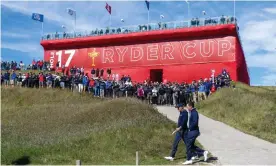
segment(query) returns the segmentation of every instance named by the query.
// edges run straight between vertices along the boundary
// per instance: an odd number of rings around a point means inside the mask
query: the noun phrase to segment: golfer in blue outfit
[[[183,138],[183,134],[186,129],[187,124],[188,112],[184,109],[184,105],[182,104],[178,104],[176,107],[179,112],[180,112],[178,120],[177,128],[176,129],[172,134],[175,134],[175,138],[173,143],[172,150],[170,156],[164,158],[167,160],[173,161],[175,157],[175,155],[177,151],[178,145],[182,138],[185,144],[185,142]]]
[[[196,109],[194,108],[194,104],[193,102],[189,102],[187,105],[186,110],[188,114],[187,127],[187,129],[183,136],[185,141],[187,154],[187,161],[183,163],[185,165],[192,164],[195,157],[193,156],[201,157],[199,156],[204,156],[204,161],[207,161],[207,156],[209,152],[204,150],[203,150],[195,145],[194,146],[197,137],[200,135],[198,123],[199,119],[198,113]]]

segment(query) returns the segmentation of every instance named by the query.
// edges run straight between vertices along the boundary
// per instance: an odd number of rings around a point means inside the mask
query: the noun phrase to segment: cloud
[[[276,72],[276,49],[274,53],[272,52],[264,54],[256,54],[248,56],[247,57],[247,63],[249,67],[259,67],[268,69],[268,70]]]
[[[2,32],[1,37],[17,38],[19,38],[26,39],[32,37],[30,35],[26,34],[10,32]]]
[[[6,1],[2,3],[3,6],[15,12],[19,12],[23,14],[28,15],[30,16],[32,12],[40,13],[44,15],[45,19],[45,23],[47,21],[49,24],[49,21],[53,22],[56,24],[65,25],[68,29],[72,29],[74,28],[73,19],[70,15],[66,13],[66,8],[73,6],[69,3],[63,2],[16,2],[8,2]],[[92,28],[93,24],[90,23],[92,22],[84,21],[79,15],[79,19],[77,21],[79,30],[80,29],[85,29]]]
[[[265,8],[262,10],[271,14],[276,14],[276,8]]]
[[[244,47],[246,53],[251,54],[259,50],[270,51],[275,51],[276,43],[276,19],[270,19],[268,20],[250,21],[245,24],[241,31]]]
[[[241,13],[242,17],[239,21],[240,32],[242,44],[245,54],[248,67],[255,67],[262,68],[266,71],[260,79],[260,83],[263,85],[275,85],[276,67],[276,28],[275,30],[276,25],[276,21],[275,16],[270,15],[265,13],[267,12],[271,13],[275,10],[272,8],[263,8],[257,9],[261,12],[254,12],[257,10],[254,8],[247,10]]]
[[[69,8],[76,10],[77,14],[77,23],[76,30],[79,31],[90,30],[98,28],[103,28],[108,26],[109,22],[109,15],[105,9],[105,2],[93,2],[89,1],[85,2],[50,2],[44,1],[34,2],[36,1],[28,2],[10,2],[6,1],[1,4],[5,7],[15,12],[19,12],[29,16],[33,12],[39,13],[43,14],[45,18],[45,22],[50,21],[59,26],[64,25],[69,30],[74,30],[74,18],[67,13],[66,9]],[[127,24],[132,25],[139,22],[141,23],[146,21],[146,17],[142,16],[146,14],[146,10],[140,10],[146,7],[144,3],[140,2],[124,2],[124,5],[120,2],[113,1],[108,3],[112,6],[112,20],[113,26],[120,23],[120,20],[123,16]],[[150,11],[154,13],[154,10]]]
[[[262,85],[269,86],[275,86],[276,84],[276,73],[268,73],[262,77],[262,83],[261,81]]]
[[[2,42],[1,48],[5,48],[7,49],[14,50],[27,53],[35,53],[39,56],[40,53],[41,55],[43,50],[42,48],[39,44],[33,43],[14,43],[6,42]]]

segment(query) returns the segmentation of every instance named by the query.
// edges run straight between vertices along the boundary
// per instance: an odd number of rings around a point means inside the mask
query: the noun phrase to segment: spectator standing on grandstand
[[[92,78],[96,78],[95,77],[96,72],[94,68],[92,68],[91,72]]]
[[[4,81],[5,87],[8,87],[9,86],[10,78],[10,74],[8,70],[7,70],[5,74],[4,75]]]
[[[10,83],[13,88],[14,86],[15,85],[17,76],[14,70],[12,72]]]
[[[42,59],[39,63],[39,67],[41,71],[43,68],[44,63]]]
[[[35,69],[36,62],[35,59],[33,59],[32,64],[32,70],[36,70]]]

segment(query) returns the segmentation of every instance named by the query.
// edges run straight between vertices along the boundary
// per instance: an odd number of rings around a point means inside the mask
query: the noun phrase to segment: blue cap
[[[178,104],[175,108],[183,107],[185,105],[181,104]]]

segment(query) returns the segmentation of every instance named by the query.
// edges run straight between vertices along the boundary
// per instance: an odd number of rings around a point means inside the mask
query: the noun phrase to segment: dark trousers
[[[184,138],[186,146],[187,158],[187,160],[191,160],[192,157],[197,155],[198,157],[203,156],[204,150],[203,150],[195,145],[194,146],[196,138],[199,136],[199,131],[197,130],[193,130],[195,131],[189,131],[184,133]]]
[[[176,133],[173,144],[172,149],[170,156],[174,158],[178,148],[178,145],[181,140],[181,138],[184,142],[185,145],[185,139],[183,139],[182,134],[182,132],[176,132]]]
[[[177,151],[178,145],[181,139],[182,139],[181,134],[180,132],[177,132],[175,136],[172,148],[171,155],[170,156],[174,158]]]

